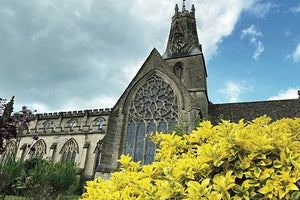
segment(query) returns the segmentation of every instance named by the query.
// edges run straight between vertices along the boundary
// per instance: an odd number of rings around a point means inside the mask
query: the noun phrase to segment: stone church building
[[[266,114],[274,119],[286,117],[300,117],[300,99],[222,104],[214,104],[209,101],[207,91],[207,72],[201,45],[198,39],[194,6],[188,11],[184,4],[180,10],[176,4],[174,15],[172,19],[168,42],[165,51],[162,55],[154,48],[113,108],[66,112],[38,114],[33,117],[28,130],[21,139],[18,149],[17,156],[21,158],[40,157],[59,162],[67,160],[74,161],[85,177],[90,178],[98,177],[109,178],[109,173],[118,170],[118,159],[121,154],[130,154],[135,161],[139,161],[143,164],[149,164],[154,160],[155,152],[155,146],[149,138],[147,133],[156,132],[171,132],[178,122],[189,124],[191,129],[196,117],[207,118],[217,123],[220,118],[233,121],[237,121],[243,118],[247,120]],[[39,135],[39,140],[34,144],[36,151],[28,154],[27,146],[32,143],[32,135]],[[7,145],[6,154],[16,145],[13,140]]]

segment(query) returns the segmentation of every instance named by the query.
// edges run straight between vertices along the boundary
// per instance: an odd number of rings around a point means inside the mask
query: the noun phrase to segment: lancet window
[[[69,127],[72,129],[76,126],[77,122],[76,120],[70,120],[67,122]]]
[[[105,120],[103,118],[99,118],[95,120],[95,126],[96,124],[99,128],[99,130],[102,130],[105,123]]]
[[[11,142],[7,143],[7,146],[6,144],[5,150],[2,154],[1,160],[0,164],[4,163],[7,157],[12,156],[15,152],[16,148],[16,144],[15,141],[9,141]]]
[[[177,78],[181,81],[182,81],[183,77],[183,64],[180,62],[179,62],[175,64],[173,70],[174,73]]]
[[[45,132],[47,129],[52,128],[52,124],[54,124],[50,121],[47,121],[43,124]]]
[[[166,133],[173,130],[178,121],[178,107],[177,98],[171,86],[164,81],[157,75],[153,75],[144,85],[142,85],[135,95],[135,97],[129,109],[129,122],[127,127],[127,131],[124,151],[125,155],[128,154],[133,157],[134,161],[140,161],[144,164],[151,164],[154,160],[155,150],[155,146],[149,137],[149,133],[158,131],[161,132]]]
[[[31,158],[43,158],[43,157],[46,153],[46,144],[44,140],[38,140],[33,146],[32,150],[31,151]]]
[[[68,161],[75,162],[76,154],[79,153],[79,148],[77,142],[73,138],[69,140],[63,145],[65,146],[63,146],[61,151],[62,157],[61,161],[63,162]]]

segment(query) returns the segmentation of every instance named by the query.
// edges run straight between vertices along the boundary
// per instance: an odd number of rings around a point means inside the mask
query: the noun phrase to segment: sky
[[[165,50],[170,28],[171,18],[174,14],[174,7],[177,2],[181,8],[182,0],[163,1],[159,0],[71,0],[32,0],[28,1],[16,0],[0,0],[0,97],[8,99],[15,95],[15,111],[20,110],[24,105],[32,109],[37,109],[38,113],[105,108],[113,107],[154,47],[162,54]],[[291,0],[186,0],[186,8],[190,10],[192,4],[195,4],[198,36],[205,56],[208,77],[208,92],[209,100],[213,103],[226,103],[298,98],[297,92],[300,88],[300,0]]]

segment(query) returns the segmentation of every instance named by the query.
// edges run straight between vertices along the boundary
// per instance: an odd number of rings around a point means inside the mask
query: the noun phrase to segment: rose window
[[[144,164],[148,164],[154,161],[155,146],[149,138],[148,134],[155,131],[166,133],[173,130],[178,120],[178,109],[177,98],[171,86],[165,82],[158,76],[155,75],[148,79],[148,80],[137,92],[129,110],[129,123],[127,129],[125,148],[125,154],[129,154],[136,161],[140,161]]]

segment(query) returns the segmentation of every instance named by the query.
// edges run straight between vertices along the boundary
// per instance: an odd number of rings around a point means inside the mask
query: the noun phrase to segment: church
[[[197,33],[194,4],[189,11],[183,2],[182,8],[175,7],[175,12],[172,18],[169,36],[165,52],[161,54],[154,48],[113,108],[66,112],[47,113],[34,115],[29,128],[23,135],[19,143],[12,141],[6,146],[6,155],[13,151],[17,144],[17,157],[24,159],[39,157],[57,162],[72,161],[76,163],[83,176],[87,179],[98,177],[109,179],[111,172],[117,171],[119,166],[117,161],[122,154],[129,154],[134,161],[139,161],[143,164],[148,164],[154,161],[156,147],[149,137],[149,133],[158,131],[163,133],[172,132],[178,123],[188,124],[191,131],[196,118],[208,119],[217,124],[221,119],[230,120],[236,122],[242,119],[248,121],[265,114],[269,116],[274,120],[286,117],[300,117],[300,99],[220,104],[214,104],[209,101],[207,90],[207,73],[204,57]],[[40,137],[34,144],[36,151],[28,153],[28,145],[32,144],[32,138],[35,134]]]

